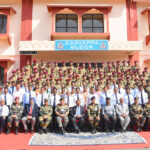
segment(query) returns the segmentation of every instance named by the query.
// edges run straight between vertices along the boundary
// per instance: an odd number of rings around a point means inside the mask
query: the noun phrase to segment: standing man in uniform
[[[56,107],[55,109],[56,117],[56,118],[58,125],[59,128],[61,133],[64,134],[65,134],[65,130],[67,126],[69,120],[68,117],[69,111],[69,107],[66,103],[65,105],[65,100],[66,99],[62,98],[61,97],[60,102]]]
[[[95,97],[92,97],[91,100],[92,103],[90,105],[89,104],[87,109],[88,111],[88,118],[90,125],[92,129],[92,134],[95,134],[97,132],[96,128],[98,127],[100,119],[100,108],[98,104],[96,104],[96,100]]]

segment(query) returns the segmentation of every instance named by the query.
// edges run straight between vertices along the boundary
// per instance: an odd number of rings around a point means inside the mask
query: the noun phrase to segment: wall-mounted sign
[[[71,51],[78,50],[108,50],[108,40],[56,40],[55,43],[55,50],[59,51],[66,50],[70,50],[68,51],[73,50]]]

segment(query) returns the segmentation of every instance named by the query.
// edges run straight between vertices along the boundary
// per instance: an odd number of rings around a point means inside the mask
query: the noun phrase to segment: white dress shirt
[[[106,97],[109,97],[110,99],[110,95],[111,96],[109,92],[103,92],[100,96],[100,104],[104,106],[105,104],[106,106]]]
[[[61,99],[60,95],[56,94],[55,96],[52,94],[51,93],[49,100],[49,104],[54,107],[58,104],[60,103],[60,97]]]
[[[30,100],[28,99],[31,98],[35,98],[36,101],[36,95],[37,94],[33,91],[29,91],[25,93],[24,92],[23,99],[23,104],[26,105],[24,104],[29,104]],[[36,102],[35,100],[35,104]],[[30,97],[30,96],[31,96],[32,97]]]
[[[81,106],[85,106],[85,103],[83,94],[75,94],[73,97],[73,98],[76,103],[77,97],[78,97],[80,101]]]
[[[135,97],[138,97],[139,99],[139,104],[146,104],[148,101],[148,94],[143,90],[142,92],[140,91],[136,93]],[[143,103],[142,101],[143,98]],[[141,95],[141,93],[142,93],[142,94]]]
[[[114,105],[118,104],[120,100],[121,97],[123,97],[121,94],[117,93],[118,94],[113,93],[111,96],[111,104]],[[117,95],[117,96],[116,97],[116,95]]]
[[[2,95],[0,96],[0,100],[2,100],[2,99],[6,101],[6,104],[7,106],[10,106],[10,108],[13,102],[12,95],[8,93],[6,94],[6,96],[5,96],[5,93],[2,94]],[[6,99],[6,100],[5,99]]]
[[[47,93],[45,91],[42,95],[42,93],[38,94],[37,98],[36,99],[38,108],[39,106],[40,108],[43,103],[43,106],[45,102],[44,101],[45,98],[49,99],[47,98],[49,98]]]
[[[130,95],[129,93],[129,95],[126,93],[123,98],[124,98],[124,103],[125,103],[129,106],[130,105],[131,106],[134,102],[134,98],[131,93]]]
[[[18,97],[19,97],[20,102],[24,101],[23,100],[24,91],[25,90],[21,89],[18,91],[16,90],[13,94],[13,102],[17,96]]]
[[[76,103],[73,97],[74,96],[68,95],[70,96],[66,95],[65,96],[65,100],[66,104],[70,105],[69,106],[69,107],[73,107],[76,106]],[[70,102],[68,102],[68,101],[69,101]]]
[[[0,117],[4,116],[8,116],[9,115],[9,111],[8,106],[5,105],[3,106],[0,105]]]

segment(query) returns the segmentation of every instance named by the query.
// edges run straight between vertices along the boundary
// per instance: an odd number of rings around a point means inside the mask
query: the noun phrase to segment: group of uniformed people
[[[69,128],[74,127],[76,133],[80,132],[84,125],[88,125],[92,128],[92,133],[96,133],[99,126],[104,126],[105,132],[114,132],[116,126],[119,128],[120,123],[120,131],[125,132],[127,128],[133,129],[136,125],[136,131],[142,131],[143,127],[149,128],[150,116],[150,84],[148,68],[144,68],[144,70],[141,74],[137,61],[135,61],[133,66],[131,66],[130,61],[107,62],[107,64],[102,63],[99,68],[98,63],[94,63],[94,67],[90,62],[87,67],[84,63],[76,63],[75,67],[73,62],[70,62],[68,67],[65,62],[61,62],[63,66],[59,67],[57,62],[53,64],[49,62],[46,64],[44,60],[41,60],[41,64],[38,64],[36,60],[33,60],[32,66],[28,60],[27,65],[20,69],[14,70],[12,74],[1,93],[0,98],[0,133],[4,133],[4,128],[6,128],[6,134],[10,133],[12,125],[15,127],[15,133],[18,134],[18,129],[21,121],[24,127],[25,133],[29,132],[28,122],[31,122],[31,133],[33,133],[36,124],[40,124],[39,131],[41,133],[47,133],[50,125],[52,124],[52,129],[55,130],[58,126],[59,132],[64,134],[68,125]]]

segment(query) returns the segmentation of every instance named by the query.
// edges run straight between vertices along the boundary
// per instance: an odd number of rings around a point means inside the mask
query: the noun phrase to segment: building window
[[[78,32],[78,16],[75,14],[56,14],[56,32]]]
[[[6,34],[7,30],[6,32],[7,26],[7,16],[2,14],[0,14],[0,34]]]
[[[82,32],[86,32],[93,33],[91,32],[98,33],[104,33],[104,19],[103,14],[84,14],[82,17]]]

